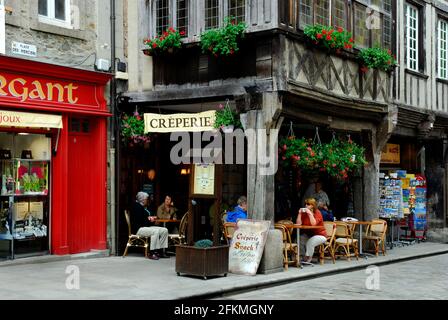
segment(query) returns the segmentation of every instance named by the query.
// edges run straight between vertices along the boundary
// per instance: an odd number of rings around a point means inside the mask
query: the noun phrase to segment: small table
[[[154,222],[159,223],[163,223],[163,227],[166,227],[166,223],[180,223],[180,220],[174,219],[158,219]]]
[[[368,255],[374,256],[373,255],[365,253],[363,253],[362,248],[362,242],[363,244],[362,237],[363,232],[362,230],[362,226],[365,225],[376,224],[380,224],[383,222],[364,221],[343,221],[350,224],[359,225],[359,256],[366,258],[367,258]]]
[[[297,252],[297,261],[296,266],[302,268],[302,264],[300,261],[300,230],[302,229],[306,230],[317,229],[321,229],[326,227],[320,226],[311,226],[294,224],[292,225],[284,225],[289,229],[296,229],[297,231],[297,247],[298,245]]]

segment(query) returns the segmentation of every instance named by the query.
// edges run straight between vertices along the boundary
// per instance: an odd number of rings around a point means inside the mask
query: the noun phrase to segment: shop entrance
[[[311,142],[318,144],[329,144],[334,138],[342,142],[350,140],[362,146],[361,136],[354,132],[338,132],[317,127],[313,125],[305,123],[297,123],[293,124],[285,121],[281,129],[279,136],[279,167],[275,179],[275,221],[286,219],[296,221],[298,210],[303,207],[306,198],[321,198],[316,194],[321,189],[328,197],[329,203],[328,208],[330,212],[327,220],[334,218],[339,220],[344,217],[354,217],[357,212],[361,212],[362,202],[362,196],[356,197],[356,189],[360,195],[361,191],[362,170],[352,171],[342,177],[342,173],[336,176],[328,172],[325,167],[315,167],[311,169],[298,166],[293,166],[289,159],[285,158],[286,152],[283,148],[287,146],[281,145],[281,141],[285,138],[293,136],[297,139],[303,139],[304,143]],[[310,160],[318,155],[309,153]],[[316,183],[321,187],[316,190]]]

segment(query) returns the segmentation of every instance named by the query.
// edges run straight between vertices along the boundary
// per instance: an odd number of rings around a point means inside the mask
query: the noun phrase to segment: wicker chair
[[[186,243],[186,228],[188,220],[188,212],[186,212],[183,216],[180,222],[179,227],[179,232],[176,234],[170,234],[168,235],[169,239],[169,242],[173,245],[187,244]]]
[[[287,270],[290,263],[297,263],[298,255],[298,248],[296,243],[292,243],[289,229],[283,224],[276,223],[275,225],[275,229],[282,231],[283,243],[284,268]],[[292,257],[293,256],[292,260],[289,259],[291,253]]]
[[[236,223],[230,222],[225,222],[223,226],[224,234],[226,240],[228,244],[229,244],[232,238],[236,228]]]
[[[375,255],[378,256],[380,247],[381,246],[382,255],[386,255],[386,251],[385,240],[387,229],[387,221],[380,219],[375,219],[367,226],[366,234],[363,238],[363,242],[373,242]],[[365,248],[369,248],[366,245]],[[363,251],[369,251],[368,249]]]
[[[336,227],[336,223],[328,221],[324,221],[324,225],[327,235],[327,239],[325,244],[321,244],[319,247],[319,258],[321,266],[324,262],[324,259],[329,256],[326,256],[327,253],[332,260],[334,265],[335,261],[335,249],[334,244],[335,246]]]
[[[359,253],[358,248],[358,239],[353,239],[353,235],[351,232],[351,227],[348,223],[344,222],[337,221],[336,223],[335,246],[334,251],[336,256],[342,256],[346,257],[349,262],[352,255],[351,251],[352,247],[354,252],[353,254],[356,258],[358,260]],[[338,250],[342,248],[342,254],[338,254]]]
[[[130,214],[128,210],[124,210],[126,220],[128,227],[128,240],[123,256],[124,257],[127,255],[129,247],[140,247],[145,248],[145,257],[148,257],[148,247],[150,247],[150,238],[141,236],[135,235],[131,233],[131,229]]]

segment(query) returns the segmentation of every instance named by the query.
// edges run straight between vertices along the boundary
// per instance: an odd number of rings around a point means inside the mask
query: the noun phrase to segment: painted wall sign
[[[33,57],[36,57],[37,55],[37,47],[34,45],[27,44],[14,41],[12,41],[12,53],[15,54]]]
[[[270,227],[270,221],[258,220],[240,219],[237,223],[237,227],[232,238],[229,253],[229,271],[236,274],[255,275],[257,271],[263,253],[268,231]]]
[[[58,115],[31,113],[8,111],[0,110],[0,127],[4,127],[39,128],[63,128],[62,116]]]
[[[144,113],[145,128],[145,132],[193,132],[210,131],[214,129],[213,124],[215,120],[215,113],[217,112],[212,110],[194,114],[176,114],[164,115],[149,113]]]
[[[12,57],[6,57],[0,56],[0,105],[7,107],[28,108],[28,109],[51,111],[53,110],[88,113],[94,115],[110,115],[107,108],[107,103],[104,97],[104,88],[111,75],[109,74],[65,67]]]
[[[79,100],[79,87],[73,83],[63,83],[46,81],[44,80],[30,79],[26,77],[11,77],[5,74],[0,74],[0,96],[8,97],[19,100],[21,103],[30,100],[52,101],[62,103],[77,104]]]
[[[385,148],[382,150],[381,159],[381,163],[394,164],[400,164],[400,145],[398,144],[386,144]]]

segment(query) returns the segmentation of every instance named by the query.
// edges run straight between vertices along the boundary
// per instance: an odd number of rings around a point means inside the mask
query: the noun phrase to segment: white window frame
[[[62,20],[55,18],[55,0],[46,0],[47,2],[47,16],[39,14],[38,13],[38,18],[39,22],[40,22],[53,25],[60,27],[71,29],[73,29],[73,27],[71,23],[71,0],[65,0],[65,20]]]
[[[442,79],[448,80],[448,21],[443,19],[439,19],[438,28],[438,77]]]
[[[419,12],[419,8],[406,2],[406,64],[408,69],[415,71],[419,71]],[[411,16],[411,13],[415,13],[415,17]],[[411,34],[415,32],[415,37]],[[413,24],[415,21],[415,27]],[[412,53],[412,58],[410,57]]]

